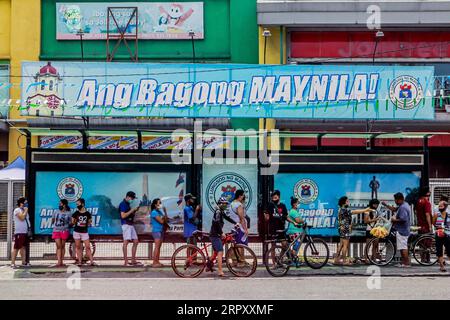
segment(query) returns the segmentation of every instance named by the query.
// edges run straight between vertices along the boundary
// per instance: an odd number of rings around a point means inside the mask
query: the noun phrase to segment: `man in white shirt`
[[[28,229],[30,225],[29,220],[28,213],[27,200],[22,197],[17,200],[17,208],[13,211],[14,225],[14,246],[12,252],[11,267],[15,268],[16,266],[15,262],[17,257],[18,252],[20,252],[21,257],[23,265],[27,265],[26,260],[26,254],[25,249],[28,243]]]

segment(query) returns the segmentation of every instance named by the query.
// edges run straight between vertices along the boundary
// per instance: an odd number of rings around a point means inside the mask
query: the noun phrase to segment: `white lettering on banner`
[[[254,76],[248,89],[246,81],[181,82],[175,83],[167,82],[159,84],[156,79],[141,79],[138,84],[125,83],[115,84],[111,83],[98,85],[96,80],[84,80],[78,95],[76,106],[82,107],[107,106],[123,109],[132,106],[173,106],[181,108],[197,105],[215,105],[240,106],[245,103],[254,104],[268,103],[273,104],[284,104],[306,102],[343,101],[354,100],[376,99],[380,77],[379,73],[360,73],[354,75],[352,80],[349,74],[318,74],[308,75]]]
[[[256,76],[252,78],[252,82],[249,99],[249,104],[255,104],[268,102],[272,99],[274,88],[276,77],[274,76],[269,76],[265,77],[261,76]]]
[[[154,103],[156,95],[155,91],[157,87],[157,81],[153,79],[142,79],[140,82],[138,93],[137,101],[136,103],[138,106],[143,105],[151,105]]]

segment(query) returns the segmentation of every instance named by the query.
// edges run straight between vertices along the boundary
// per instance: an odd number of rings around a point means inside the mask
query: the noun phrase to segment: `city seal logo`
[[[304,204],[308,204],[313,202],[317,199],[319,191],[317,184],[312,180],[310,179],[302,179],[296,183],[294,187],[294,196],[298,199],[300,203]]]
[[[81,183],[78,179],[72,177],[68,177],[63,179],[59,182],[59,183],[57,187],[57,193],[60,199],[65,199],[70,202],[73,202],[82,197],[83,191],[83,187]]]
[[[390,86],[389,92],[389,96],[392,103],[401,109],[408,110],[415,108],[421,101],[424,97],[422,87],[416,78],[409,76],[401,76],[394,79]]]
[[[226,172],[215,176],[211,180],[208,184],[205,191],[206,193],[206,201],[209,208],[212,212],[216,208],[216,204],[217,200],[221,197],[225,197],[229,202],[233,201],[234,197],[236,191],[240,189],[244,190],[246,199],[246,210],[249,208],[252,202],[253,192],[252,188],[249,182],[242,176],[238,174],[231,172]]]

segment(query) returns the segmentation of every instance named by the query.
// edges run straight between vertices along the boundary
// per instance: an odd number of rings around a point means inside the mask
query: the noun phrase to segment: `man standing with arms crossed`
[[[125,266],[132,265],[134,266],[140,264],[136,261],[136,257],[137,247],[139,242],[136,230],[134,226],[134,221],[135,215],[139,208],[138,206],[131,208],[131,203],[136,199],[136,195],[133,191],[129,191],[124,199],[119,206],[119,210],[121,218],[121,224],[123,235],[123,248],[124,264]],[[132,248],[132,254],[131,263],[128,263],[128,257],[127,253],[129,241],[133,243]]]

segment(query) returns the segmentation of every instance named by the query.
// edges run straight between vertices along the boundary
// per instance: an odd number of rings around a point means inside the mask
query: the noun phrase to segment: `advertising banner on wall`
[[[420,182],[419,174],[412,173],[280,173],[275,176],[275,189],[280,190],[282,201],[289,207],[291,197],[296,197],[300,200],[299,211],[311,229],[311,234],[325,236],[338,236],[338,201],[340,197],[347,196],[350,201],[350,209],[362,209],[368,206],[369,201],[373,198],[393,204],[393,195],[398,192],[402,192],[407,201],[416,195]],[[353,231],[352,235],[361,236],[365,235],[366,226],[363,222],[363,215],[354,216]],[[379,206],[379,211],[383,214],[391,215]]]
[[[147,234],[151,232],[152,228],[150,220],[150,206],[152,199],[157,198],[161,199],[170,219],[170,232],[183,232],[183,219],[184,197],[186,190],[186,174],[182,172],[136,172],[132,173],[104,172],[37,172],[36,177],[35,204],[35,223],[34,230],[36,234],[43,235],[52,234],[52,214],[58,207],[60,199],[67,199],[73,211],[76,206],[75,201],[79,198],[85,198],[86,206],[93,216],[92,226],[89,230],[89,234],[97,234],[114,235],[121,234],[121,224],[118,208],[127,191],[134,191],[137,195],[139,203],[139,209],[135,218],[135,226],[139,234]]]
[[[9,102],[8,104],[10,90],[11,86],[9,79],[9,66],[7,65],[1,65],[0,63],[0,118],[7,118],[9,113],[9,106],[8,108]]]
[[[228,199],[230,203],[234,198],[235,192],[240,189],[244,190],[246,198],[245,206],[246,212],[250,219],[250,227],[249,234],[257,234],[257,204],[258,198],[257,193],[258,183],[258,170],[256,165],[243,164],[245,165],[203,165],[202,185],[203,229],[209,232],[211,225],[214,210],[215,210],[217,201],[220,197],[224,197]],[[229,232],[233,226],[229,223],[225,221],[224,232]]]
[[[107,3],[97,2],[82,3],[72,2],[62,2],[56,4],[57,26],[57,40],[79,40],[81,36],[77,35],[80,29],[84,32],[83,39],[90,40],[103,40],[107,38],[108,16],[108,7],[114,8],[109,20],[110,33],[117,34],[121,32],[128,34],[135,34],[137,28],[139,39],[191,39],[189,33],[192,29],[195,38],[204,39],[203,14],[203,2],[111,2]],[[131,19],[133,11],[125,7],[137,7],[138,19]]]
[[[284,118],[331,119],[435,119],[432,99],[434,67],[424,66],[298,65],[195,64],[95,63],[57,62],[23,62],[22,67],[23,80],[22,87],[22,100],[26,105],[22,110],[23,115],[53,116],[166,117]]]

